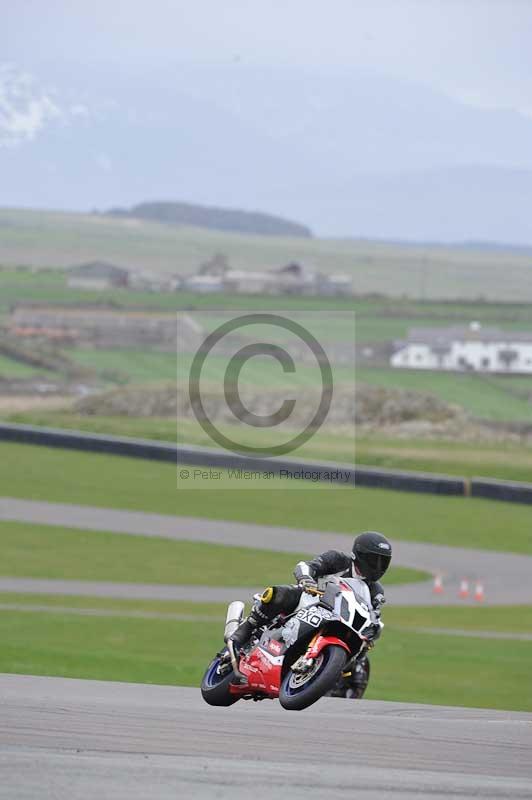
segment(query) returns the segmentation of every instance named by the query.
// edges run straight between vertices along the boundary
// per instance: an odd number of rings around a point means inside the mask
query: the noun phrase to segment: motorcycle
[[[340,680],[349,678],[347,666],[363,662],[363,657],[372,644],[376,629],[382,628],[383,624],[373,610],[367,584],[359,578],[343,578],[329,581],[323,590],[310,589],[302,593],[300,602],[293,614],[276,616],[268,625],[258,629],[245,646],[237,653],[230,637],[243,620],[244,604],[236,600],[228,606],[224,636],[225,646],[211,661],[202,679],[201,692],[205,701],[212,706],[229,706],[241,699],[261,700],[278,698],[284,709],[291,710],[303,710],[336,688]]]

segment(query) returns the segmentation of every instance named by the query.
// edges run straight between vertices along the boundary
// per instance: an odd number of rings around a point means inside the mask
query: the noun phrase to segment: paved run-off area
[[[286,712],[276,702],[242,702],[228,709],[215,709],[204,704],[197,689],[6,675],[0,675],[0,798],[7,800],[85,800],[96,797],[130,800],[190,798],[241,800],[287,796],[302,800],[312,794],[323,797],[351,798],[359,795],[376,799],[429,797],[433,800],[480,797],[498,799],[532,797],[532,714],[367,701],[346,705],[343,701],[327,697],[305,712]]]

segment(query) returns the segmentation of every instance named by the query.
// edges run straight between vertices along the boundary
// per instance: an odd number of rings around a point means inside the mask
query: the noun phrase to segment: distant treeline
[[[170,202],[144,202],[128,209],[120,208],[113,208],[106,212],[110,216],[143,219],[162,223],[183,225],[248,234],[271,236],[304,237],[308,238],[312,236],[311,230],[306,226],[278,217],[262,213]]]

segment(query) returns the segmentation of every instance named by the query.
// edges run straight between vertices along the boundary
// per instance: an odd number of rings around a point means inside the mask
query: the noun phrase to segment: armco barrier
[[[148,440],[118,437],[60,429],[42,428],[32,426],[0,423],[0,440],[53,447],[142,458],[198,467],[255,471],[271,471],[276,475],[284,476],[288,473],[300,473],[302,480],[316,480],[315,476],[335,470],[342,470],[344,484],[378,488],[449,495],[464,495],[464,479],[424,473],[383,470],[370,467],[355,467],[351,465],[328,462],[300,461],[276,458],[260,458],[232,453],[222,450],[186,445],[178,445]]]
[[[484,479],[475,479],[470,482],[465,478],[442,475],[365,467],[327,462],[302,461],[274,458],[261,458],[230,453],[222,450],[139,439],[119,437],[61,429],[45,428],[16,424],[0,423],[0,440],[13,442],[147,459],[191,466],[225,469],[268,470],[278,475],[283,471],[302,472],[304,480],[315,480],[314,475],[333,470],[341,470],[347,477],[344,483],[361,487],[378,488],[453,496],[473,496],[520,503],[532,503],[532,485]]]
[[[176,445],[148,440],[117,437],[69,430],[0,423],[0,440],[14,442],[90,452],[103,453],[176,463]]]
[[[394,490],[457,496],[466,496],[466,479],[461,477],[407,471],[391,470],[382,470],[378,468],[362,466],[357,466],[355,471],[356,475],[356,485],[359,487],[386,488]]]
[[[532,483],[525,483],[479,478],[473,478],[471,481],[471,496],[481,498],[510,502],[532,504]]]

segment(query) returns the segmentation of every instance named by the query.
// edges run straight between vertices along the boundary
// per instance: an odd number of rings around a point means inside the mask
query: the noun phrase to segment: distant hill
[[[175,224],[224,231],[266,236],[278,236],[311,238],[312,234],[311,230],[302,224],[264,213],[172,202],[144,202],[128,209],[120,208],[111,208],[106,215],[139,219],[169,224]]]

